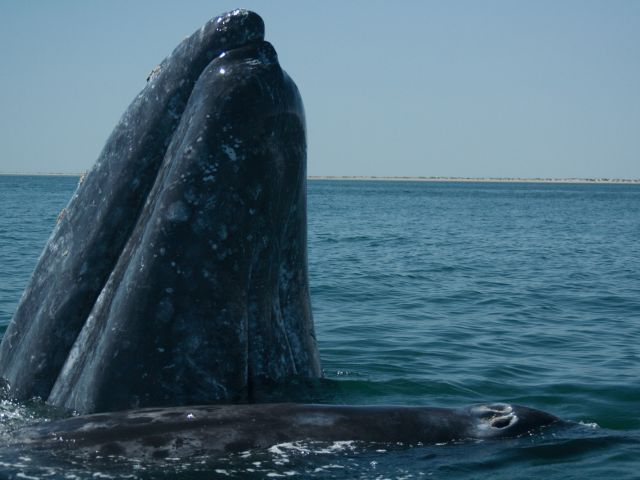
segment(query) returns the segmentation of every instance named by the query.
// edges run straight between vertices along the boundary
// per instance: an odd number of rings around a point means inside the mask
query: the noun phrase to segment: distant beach
[[[555,183],[578,184],[640,184],[640,179],[600,178],[532,178],[508,177],[450,177],[428,176],[308,176],[308,180],[334,180],[357,181],[401,181],[424,182],[459,182],[482,183]],[[77,173],[45,173],[41,172],[33,173],[14,173],[0,173],[0,175],[9,176],[59,176],[80,177],[87,172]]]
[[[526,178],[504,177],[446,177],[406,176],[309,176],[308,180],[344,180],[355,181],[405,181],[428,182],[463,182],[486,183],[552,183],[593,184],[640,184],[640,179],[593,178]]]
[[[56,172],[48,173],[43,172],[27,173],[20,173],[10,172],[6,173],[4,172],[0,172],[0,175],[5,176],[53,176],[74,177],[78,177],[82,176],[86,172],[80,173],[64,173],[60,172],[60,173]]]

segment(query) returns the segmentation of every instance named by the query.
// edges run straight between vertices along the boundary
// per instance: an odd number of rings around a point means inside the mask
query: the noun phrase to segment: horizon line
[[[492,182],[501,183],[582,183],[627,184],[640,184],[640,178],[619,178],[597,177],[467,177],[445,176],[387,176],[383,175],[379,176],[375,175],[308,175],[307,180],[342,180],[365,181],[406,181],[439,182],[483,182],[488,183]],[[89,171],[75,173],[76,172],[0,172],[0,176],[46,176],[69,177],[81,177]]]

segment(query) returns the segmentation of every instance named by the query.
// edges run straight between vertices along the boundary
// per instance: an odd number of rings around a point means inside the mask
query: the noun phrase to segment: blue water
[[[10,448],[0,448],[0,475],[12,478],[21,475],[84,478],[101,475],[147,478],[211,478],[228,475],[254,479],[281,475],[302,478],[460,478],[631,479],[640,477],[640,185],[310,181],[308,186],[310,279],[315,322],[326,382],[308,395],[315,401],[362,404],[419,404],[454,407],[485,401],[506,401],[540,408],[577,423],[573,428],[547,431],[527,438],[408,447],[400,445],[290,445],[264,452],[200,462],[176,461],[160,467],[106,458],[103,463],[24,457]],[[77,186],[77,177],[0,177],[0,325],[7,325],[56,218]],[[40,405],[14,405],[4,402],[0,408],[0,440],[15,426],[48,417]]]

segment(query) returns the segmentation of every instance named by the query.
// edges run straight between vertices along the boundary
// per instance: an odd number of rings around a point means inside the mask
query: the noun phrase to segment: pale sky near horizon
[[[0,42],[3,60],[0,69],[0,172],[80,172],[90,168],[124,109],[145,84],[148,73],[184,38],[217,14],[240,6],[256,10],[266,22],[266,39],[275,45],[281,64],[298,84],[305,104],[308,133],[308,174],[313,175],[360,175],[391,176],[640,178],[640,1],[539,0],[535,1],[308,1],[172,1],[0,0]]]

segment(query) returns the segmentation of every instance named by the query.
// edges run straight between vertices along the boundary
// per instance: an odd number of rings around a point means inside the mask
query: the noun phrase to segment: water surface
[[[0,475],[8,477],[49,475],[53,478],[94,478],[101,475],[147,478],[207,478],[230,475],[253,479],[279,475],[323,478],[543,478],[548,479],[637,478],[640,461],[640,186],[631,185],[320,181],[309,181],[309,255],[312,301],[322,362],[328,381],[303,394],[305,400],[354,404],[418,404],[452,407],[487,401],[507,401],[539,408],[580,424],[573,428],[549,431],[519,439],[416,446],[344,444],[290,444],[220,459],[172,459],[161,465],[147,465],[116,458],[86,460],[27,455],[10,447],[0,448]],[[78,177],[36,177],[0,176],[0,325],[5,329],[58,215],[77,186]],[[0,410],[0,436],[8,438],[16,425],[49,418],[53,413],[37,404],[15,405],[4,402]],[[301,393],[294,388],[277,393],[275,399],[300,398]]]

